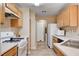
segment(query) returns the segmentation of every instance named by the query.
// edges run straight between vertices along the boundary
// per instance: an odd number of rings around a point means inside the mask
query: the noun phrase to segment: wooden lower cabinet
[[[53,37],[53,43],[60,43],[64,41],[54,36]]]
[[[53,43],[58,43],[58,38],[57,38],[53,36]]]
[[[59,49],[54,46],[53,45],[53,49],[57,56],[64,56],[64,55]]]
[[[14,47],[6,52],[7,53],[5,53],[1,56],[17,56],[17,46]]]

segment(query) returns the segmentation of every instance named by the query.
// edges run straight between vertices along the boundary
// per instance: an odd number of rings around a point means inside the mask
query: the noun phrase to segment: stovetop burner
[[[11,43],[15,42],[19,42],[23,39],[16,39],[12,40],[6,40],[2,42],[5,43],[5,42],[8,43],[13,42]]]
[[[15,42],[20,42],[22,40],[7,40],[3,41],[3,43],[8,42],[6,43]]]
[[[25,38],[10,38],[10,40],[6,40],[2,42],[4,43],[7,42],[8,43],[13,42],[11,43],[15,42],[19,42],[23,39]]]

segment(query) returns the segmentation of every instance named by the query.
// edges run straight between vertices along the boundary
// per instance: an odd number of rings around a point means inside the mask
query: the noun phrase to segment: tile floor
[[[45,42],[37,42],[37,49],[35,50],[31,50],[31,54],[28,56],[56,56],[53,50],[49,48],[48,47]]]

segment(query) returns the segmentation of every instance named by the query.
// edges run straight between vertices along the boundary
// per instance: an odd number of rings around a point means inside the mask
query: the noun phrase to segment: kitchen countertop
[[[79,49],[70,47],[64,46],[60,44],[62,43],[54,43],[55,47],[59,49],[64,55],[69,56],[79,56]]]
[[[4,54],[6,52],[18,44],[16,43],[1,43],[0,46],[0,55]]]
[[[79,41],[79,36],[66,36],[56,35],[52,35],[60,39],[65,40],[63,42],[59,43],[54,43],[54,44],[64,55],[71,56],[79,56],[79,49],[77,48],[70,47],[62,45],[63,43],[69,40],[72,40]]]
[[[56,35],[52,35],[54,36],[65,41],[70,40],[74,40],[79,41],[79,36],[66,36]]]

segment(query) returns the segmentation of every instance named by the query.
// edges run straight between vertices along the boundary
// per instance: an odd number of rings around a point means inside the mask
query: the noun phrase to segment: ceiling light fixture
[[[34,3],[35,6],[39,6],[40,4],[41,3],[36,3],[38,2]]]

